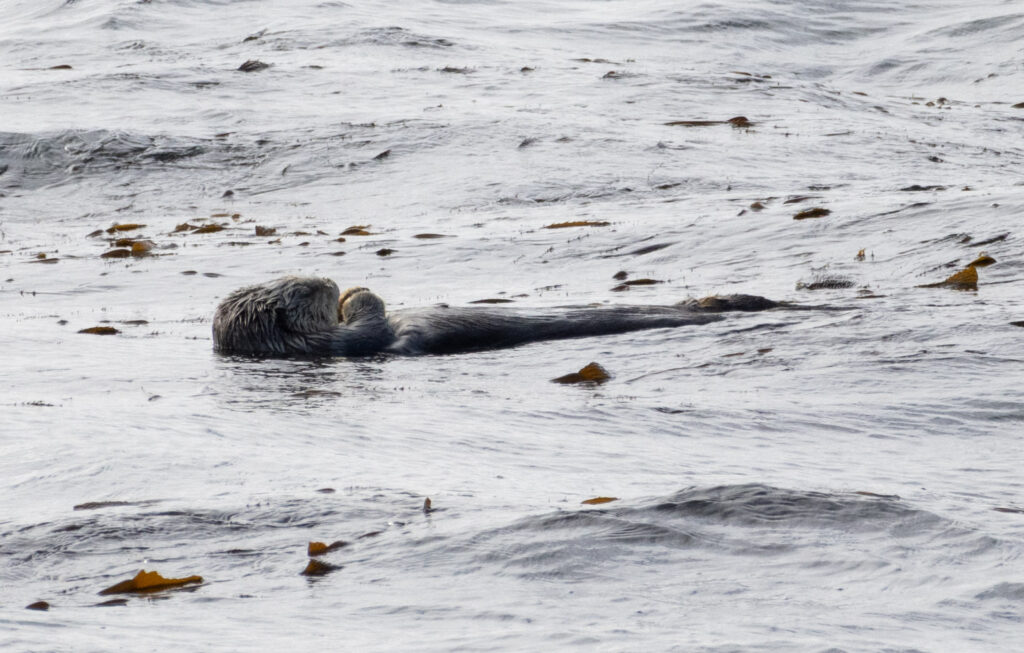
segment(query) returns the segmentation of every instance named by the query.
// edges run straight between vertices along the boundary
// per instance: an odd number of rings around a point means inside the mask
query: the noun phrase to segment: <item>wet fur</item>
[[[509,347],[536,341],[622,333],[636,330],[704,324],[722,319],[717,313],[732,311],[760,311],[780,306],[777,302],[751,295],[732,295],[684,301],[672,306],[621,306],[522,313],[513,309],[457,308],[440,307],[386,313],[382,299],[364,288],[351,288],[342,295],[330,279],[307,277],[287,277],[264,284],[252,286],[233,292],[217,307],[213,328],[214,349],[223,352],[269,355],[323,355],[358,356],[380,353],[437,354]]]

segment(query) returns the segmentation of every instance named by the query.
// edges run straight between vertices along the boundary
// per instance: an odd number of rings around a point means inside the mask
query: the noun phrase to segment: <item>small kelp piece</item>
[[[224,230],[225,227],[221,225],[215,223],[211,223],[199,227],[191,233],[198,234],[215,233]]]
[[[304,570],[299,574],[306,576],[323,576],[343,567],[331,564],[314,559],[311,559]]]
[[[124,606],[128,604],[128,600],[123,598],[116,598],[114,599],[110,599],[93,605],[93,607],[107,607]]]
[[[346,236],[353,236],[357,235],[362,236],[372,235],[367,230],[370,225],[355,225],[347,228],[339,235]]]
[[[597,497],[581,501],[581,505],[598,505],[607,503],[619,500],[617,497]]]
[[[415,234],[412,238],[423,239],[436,239],[449,237],[445,234],[431,233],[421,233],[419,234]]]
[[[115,223],[105,231],[109,234],[112,234],[117,232],[121,232],[139,229],[145,227],[145,224],[131,223],[119,224]]]
[[[152,241],[146,240],[139,240],[131,243],[130,248],[131,255],[136,257],[145,256],[151,252],[155,245]]]
[[[983,252],[973,261],[968,266],[975,267],[985,267],[996,263],[995,259]]]
[[[432,506],[432,500],[428,497],[424,499],[423,509],[424,513],[428,514],[434,511],[434,509]]]
[[[98,335],[115,335],[120,333],[119,329],[107,326],[97,326],[79,330],[78,333]]]
[[[796,213],[792,218],[796,220],[825,217],[832,212],[828,209],[817,207],[815,208],[809,209]]]
[[[945,287],[960,290],[977,290],[978,274],[975,267],[972,265],[952,275],[942,282],[921,285],[922,288]]]
[[[50,606],[49,602],[43,601],[36,601],[26,606],[26,609],[33,610],[41,611],[45,611],[49,610]]]
[[[861,248],[858,252],[855,257],[856,262],[857,261],[864,261],[865,259],[865,249]]]
[[[487,298],[485,299],[475,300],[468,302],[471,304],[499,304],[514,303],[514,300],[510,299],[500,298]]]
[[[255,236],[271,236],[276,234],[276,228],[270,227],[265,227],[257,225],[255,227]]]
[[[606,221],[596,221],[581,220],[577,221],[570,221],[550,224],[543,227],[546,229],[556,229],[576,227],[599,227],[608,226],[610,223]]]
[[[130,249],[122,248],[118,248],[116,249],[110,250],[100,255],[101,258],[127,258],[132,255],[132,251]]]
[[[591,362],[577,372],[572,373],[553,379],[554,383],[569,384],[583,383],[596,384],[604,383],[612,377],[599,363]]]
[[[155,571],[149,572],[142,570],[132,579],[118,583],[99,592],[100,595],[140,592],[153,592],[194,583],[203,583],[202,577],[196,575],[177,579],[163,577]]]
[[[314,557],[323,555],[333,550],[342,548],[348,545],[348,542],[339,540],[330,544],[314,541],[309,542],[307,548],[307,555],[310,557]]]
[[[621,292],[630,290],[631,287],[636,286],[643,286],[664,283],[664,281],[647,278],[643,278],[639,279],[629,280],[610,289],[614,292]]]

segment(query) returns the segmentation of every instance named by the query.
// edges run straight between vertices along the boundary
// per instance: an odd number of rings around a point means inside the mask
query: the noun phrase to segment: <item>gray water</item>
[[[197,650],[1010,651],[1019,646],[1024,588],[1022,348],[1022,212],[1024,11],[1018,2],[583,2],[48,1],[0,0],[0,575],[0,648],[15,651]],[[212,311],[227,292],[286,274],[312,274],[374,289],[393,309],[509,298],[519,310],[594,303],[665,304],[716,293],[745,292],[838,310],[732,315],[717,323],[442,357],[265,360],[213,354],[209,335]],[[205,582],[100,608],[97,592],[142,570]],[[323,577],[304,577],[307,541],[350,541],[322,559],[338,568]],[[603,386],[563,386],[549,381],[595,360],[613,375]],[[978,269],[977,290],[931,288],[985,253],[997,263]],[[119,236],[151,241],[148,256],[101,258]],[[619,271],[661,282],[612,292]],[[667,125],[675,121],[725,121],[740,115],[753,125]],[[226,227],[211,234],[175,228],[183,223]],[[114,337],[77,333],[93,326],[114,326]],[[822,218],[792,219],[811,207],[831,210]],[[604,225],[544,229],[566,221],[608,222]],[[251,59],[271,65],[251,73],[236,70]],[[129,222],[144,226],[113,235],[102,230]],[[619,500],[591,507],[580,502],[599,495]],[[352,225],[370,233],[337,238]]]

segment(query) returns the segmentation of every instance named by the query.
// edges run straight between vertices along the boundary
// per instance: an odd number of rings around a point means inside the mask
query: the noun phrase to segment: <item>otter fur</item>
[[[671,306],[622,306],[552,310],[528,313],[508,309],[439,307],[387,313],[383,300],[365,288],[352,288],[342,293],[331,279],[291,276],[237,290],[224,299],[216,309],[213,324],[214,349],[220,352],[265,355],[363,356],[381,353],[416,354],[440,354],[509,347],[536,341],[614,334],[638,330],[704,324],[722,319],[717,313],[729,311],[759,311],[779,307],[779,303],[753,295],[731,295],[684,301]]]

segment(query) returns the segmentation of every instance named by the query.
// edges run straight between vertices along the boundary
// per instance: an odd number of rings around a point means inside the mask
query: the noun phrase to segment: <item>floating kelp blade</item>
[[[149,572],[141,570],[134,578],[114,585],[99,592],[100,595],[139,592],[151,592],[183,586],[183,585],[203,582],[202,577],[197,575],[176,579],[163,577],[155,571]]]
[[[115,328],[107,326],[97,326],[79,330],[77,333],[99,335],[115,335],[121,332]]]
[[[664,123],[667,126],[702,127],[728,124],[738,128],[747,128],[751,127],[755,124],[744,116],[737,116],[726,120],[677,120]]]
[[[581,221],[570,221],[550,224],[543,227],[546,229],[556,229],[576,227],[601,227],[610,225],[610,223],[606,221],[588,221],[585,220]]]
[[[832,212],[828,209],[818,207],[799,212],[793,216],[793,219],[798,220],[825,217]]]
[[[215,233],[221,231],[225,229],[225,227],[218,224],[212,223],[196,228],[192,233],[198,234]]]
[[[619,500],[617,497],[597,497],[581,501],[581,505],[598,505],[607,503]]]
[[[977,290],[978,274],[975,267],[972,265],[952,275],[942,282],[921,285],[917,287],[925,288],[943,287],[961,290]]]
[[[308,543],[307,554],[310,557],[314,557],[322,555],[333,550],[342,548],[348,545],[348,542],[338,540],[328,545],[327,543],[312,541]]]
[[[107,233],[112,234],[117,232],[121,232],[139,229],[145,227],[145,224],[131,223],[127,223],[123,224],[115,224],[110,227],[106,230]]]
[[[990,256],[982,252],[974,261],[969,264],[970,267],[985,267],[996,263],[996,260]]]
[[[598,384],[603,383],[612,377],[599,363],[592,362],[576,372],[571,373],[551,380],[557,383],[566,384],[585,383]]]

